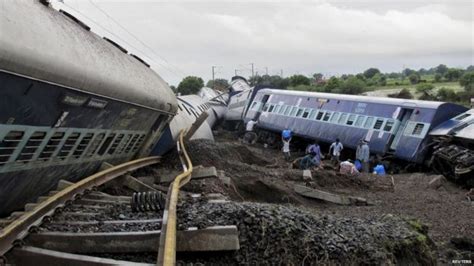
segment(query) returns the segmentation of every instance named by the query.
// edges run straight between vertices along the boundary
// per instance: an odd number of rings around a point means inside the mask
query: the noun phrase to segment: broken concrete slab
[[[214,166],[210,167],[201,167],[203,166],[199,167],[193,168],[192,175],[192,179],[215,178],[219,177],[218,176],[216,168]]]
[[[300,185],[295,185],[294,188],[295,192],[305,197],[313,198],[333,203],[341,205],[366,205],[368,204],[366,199],[360,197],[356,197],[340,195],[320,190],[315,189]]]
[[[225,171],[221,170],[220,170],[216,173],[218,173],[218,177],[225,185],[230,186],[231,184],[231,178],[225,175]]]
[[[130,175],[126,175],[122,178],[119,179],[122,180],[123,184],[123,185],[137,192],[157,191],[156,189],[151,186],[146,184],[142,182]]]

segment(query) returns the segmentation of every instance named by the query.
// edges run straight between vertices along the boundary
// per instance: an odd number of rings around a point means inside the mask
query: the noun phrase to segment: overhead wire
[[[179,72],[184,75],[187,75],[182,70],[172,64],[162,56],[160,55],[156,52],[151,47],[141,40],[134,34],[127,29],[111,16],[104,10],[99,6],[92,1],[93,0],[88,0],[91,5],[92,5],[116,24],[123,30],[129,34],[131,36],[137,41],[145,47],[152,53],[166,63],[171,67],[172,67]]]
[[[80,11],[71,6],[71,5],[67,4],[63,1],[58,1],[62,4],[72,10],[78,14],[79,14],[99,27],[105,31],[121,41],[137,51],[154,63],[164,69],[178,78],[182,78],[181,76],[171,69],[168,68],[164,65],[158,62],[157,62],[152,58],[148,56],[142,51],[122,38],[106,28],[99,23],[93,19],[92,19]]]

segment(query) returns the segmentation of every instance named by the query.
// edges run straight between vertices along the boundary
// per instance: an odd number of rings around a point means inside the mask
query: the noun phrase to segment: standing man
[[[247,122],[246,127],[246,132],[244,136],[244,139],[246,143],[250,144],[254,144],[257,138],[257,136],[255,132],[253,132],[254,127],[257,123],[257,121],[255,120],[251,120]]]
[[[362,171],[365,173],[369,173],[369,164],[370,150],[367,141],[363,140],[362,143],[362,145],[360,145],[360,152],[359,150],[359,146],[357,150],[358,158],[362,164]]]
[[[340,159],[339,159],[341,151],[343,150],[343,146],[339,139],[340,138],[336,138],[336,141],[332,143],[330,147],[329,152],[332,156],[332,160],[333,164],[337,165],[340,163]],[[331,152],[332,150],[332,154]]]
[[[290,129],[287,126],[286,129],[282,131],[283,152],[286,160],[289,161],[290,159],[290,142],[292,137],[292,133]]]

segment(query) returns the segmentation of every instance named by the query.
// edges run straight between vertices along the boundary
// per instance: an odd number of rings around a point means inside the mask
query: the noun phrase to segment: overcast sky
[[[297,73],[307,75],[319,72],[329,76],[347,73],[358,73],[370,67],[376,67],[384,72],[399,71],[406,67],[417,69],[423,67],[427,68],[443,63],[453,67],[464,67],[474,64],[474,8],[472,0],[419,1],[415,0],[397,1],[374,0],[356,1],[189,1],[116,1],[94,0],[64,0],[64,4],[54,1],[54,6],[68,11],[87,23],[95,33],[110,38],[144,59],[171,85],[177,85],[186,74],[200,76],[206,81],[211,79],[211,66],[216,66],[216,78],[230,79],[237,69],[239,75],[250,76],[250,63],[255,63],[255,70],[259,73],[280,74],[287,76]],[[128,32],[136,36],[140,41],[131,36]]]

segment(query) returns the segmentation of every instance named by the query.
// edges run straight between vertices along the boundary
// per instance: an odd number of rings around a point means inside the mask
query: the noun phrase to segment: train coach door
[[[261,104],[259,108],[255,114],[253,120],[256,121],[258,120],[262,112],[262,110],[265,111],[268,109],[268,105],[267,107],[266,104],[268,100],[270,95],[264,95],[262,99],[262,100]]]
[[[398,115],[396,123],[394,125],[393,133],[389,142],[389,146],[390,150],[396,150],[398,144],[409,120],[413,112],[413,109],[411,109],[401,108]]]

